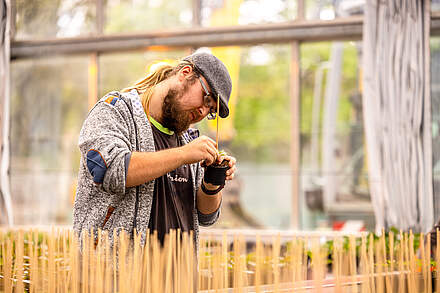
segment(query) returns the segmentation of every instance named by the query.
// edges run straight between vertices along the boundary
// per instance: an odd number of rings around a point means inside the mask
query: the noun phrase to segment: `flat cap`
[[[209,53],[202,52],[198,53],[197,52],[184,58],[183,60],[191,62],[194,66],[196,71],[202,75],[207,81],[212,91],[213,97],[216,101],[218,94],[220,98],[220,106],[219,113],[220,117],[225,118],[229,115],[228,103],[230,96],[232,88],[232,83],[231,78],[227,69],[223,62],[213,55]]]

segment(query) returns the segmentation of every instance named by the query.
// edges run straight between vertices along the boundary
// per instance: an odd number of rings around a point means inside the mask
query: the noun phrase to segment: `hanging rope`
[[[364,120],[367,144],[370,190],[376,217],[377,230],[393,226],[402,229],[413,229],[417,231],[428,231],[433,225],[433,208],[430,105],[429,84],[425,82],[429,75],[429,65],[425,61],[425,46],[429,46],[429,25],[425,25],[425,1],[417,0],[388,1],[378,0],[366,1],[366,8],[364,20],[363,59],[364,74],[363,79],[364,86],[363,101]],[[428,30],[428,38],[426,41],[425,30]]]

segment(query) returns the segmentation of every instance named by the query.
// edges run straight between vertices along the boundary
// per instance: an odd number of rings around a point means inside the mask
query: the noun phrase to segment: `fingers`
[[[212,139],[206,136],[201,136],[199,139],[213,146],[214,147],[216,146],[216,142]]]
[[[229,165],[231,168],[235,166],[236,162],[236,159],[234,157],[228,156],[227,157],[229,161]]]
[[[217,152],[215,141],[210,138],[206,136],[201,136],[201,137],[197,139],[199,143],[200,150],[202,151],[202,160],[204,160],[204,165],[210,165],[216,161],[218,157],[218,150]]]
[[[216,149],[216,145],[215,141],[208,137],[204,136],[200,138],[202,138],[202,144],[206,145],[207,146],[212,149],[216,150],[216,153],[218,153]]]
[[[217,165],[218,164],[221,164],[226,158],[227,160],[227,156],[221,155],[219,155],[216,160]]]
[[[232,180],[234,177],[237,170],[236,165],[236,160],[234,157],[228,156],[223,156],[222,162],[223,160],[227,160],[229,161],[229,165],[230,169],[229,168],[226,172],[226,180]]]
[[[215,146],[207,146],[207,154],[208,154],[205,160],[206,165],[210,165],[214,163],[217,159],[219,155],[217,149],[216,150]]]
[[[235,173],[237,170],[237,169],[235,165],[234,166],[230,168],[230,169],[226,171],[226,180],[231,180],[235,177]]]
[[[223,162],[224,160],[229,161],[229,167],[233,168],[232,167],[236,164],[236,159],[234,157],[226,155],[222,155],[217,158],[217,161],[219,164]]]

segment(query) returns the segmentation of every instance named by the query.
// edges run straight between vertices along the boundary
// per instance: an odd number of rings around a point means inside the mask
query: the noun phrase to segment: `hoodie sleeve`
[[[121,108],[126,106],[117,103],[125,103],[117,97],[113,96],[109,96],[98,102],[89,114],[84,123],[80,133],[79,142],[79,146],[82,157],[90,179],[100,188],[108,193],[125,194],[125,189],[126,177],[128,166],[131,156],[130,129],[129,122],[132,118],[128,115],[124,113],[129,111],[121,111]]]
[[[197,209],[199,224],[202,226],[210,226],[217,222],[220,216],[221,207],[222,203],[220,203],[219,208],[215,211],[209,214],[204,214],[202,213]],[[200,163],[198,163],[197,173],[197,177],[198,179],[196,183],[197,185],[197,190],[200,188],[204,174],[204,170],[200,165]]]
[[[204,214],[197,210],[199,223],[202,226],[210,226],[214,224],[219,219],[220,213],[220,206],[217,210],[210,214]],[[221,207],[221,204],[220,205]]]

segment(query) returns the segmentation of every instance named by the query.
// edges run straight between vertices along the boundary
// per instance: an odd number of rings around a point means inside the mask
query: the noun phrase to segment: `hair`
[[[121,90],[121,92],[128,92],[134,89],[136,89],[138,93],[141,97],[141,103],[145,110],[148,119],[150,118],[149,114],[149,110],[151,99],[153,92],[155,86],[161,82],[176,74],[185,66],[190,66],[194,69],[194,74],[187,78],[188,81],[194,81],[199,74],[196,72],[194,64],[191,62],[186,60],[182,60],[175,66],[174,66],[167,62],[162,62],[155,64],[151,67],[155,68],[149,72],[147,76],[142,79],[138,81],[133,85],[128,87]]]

